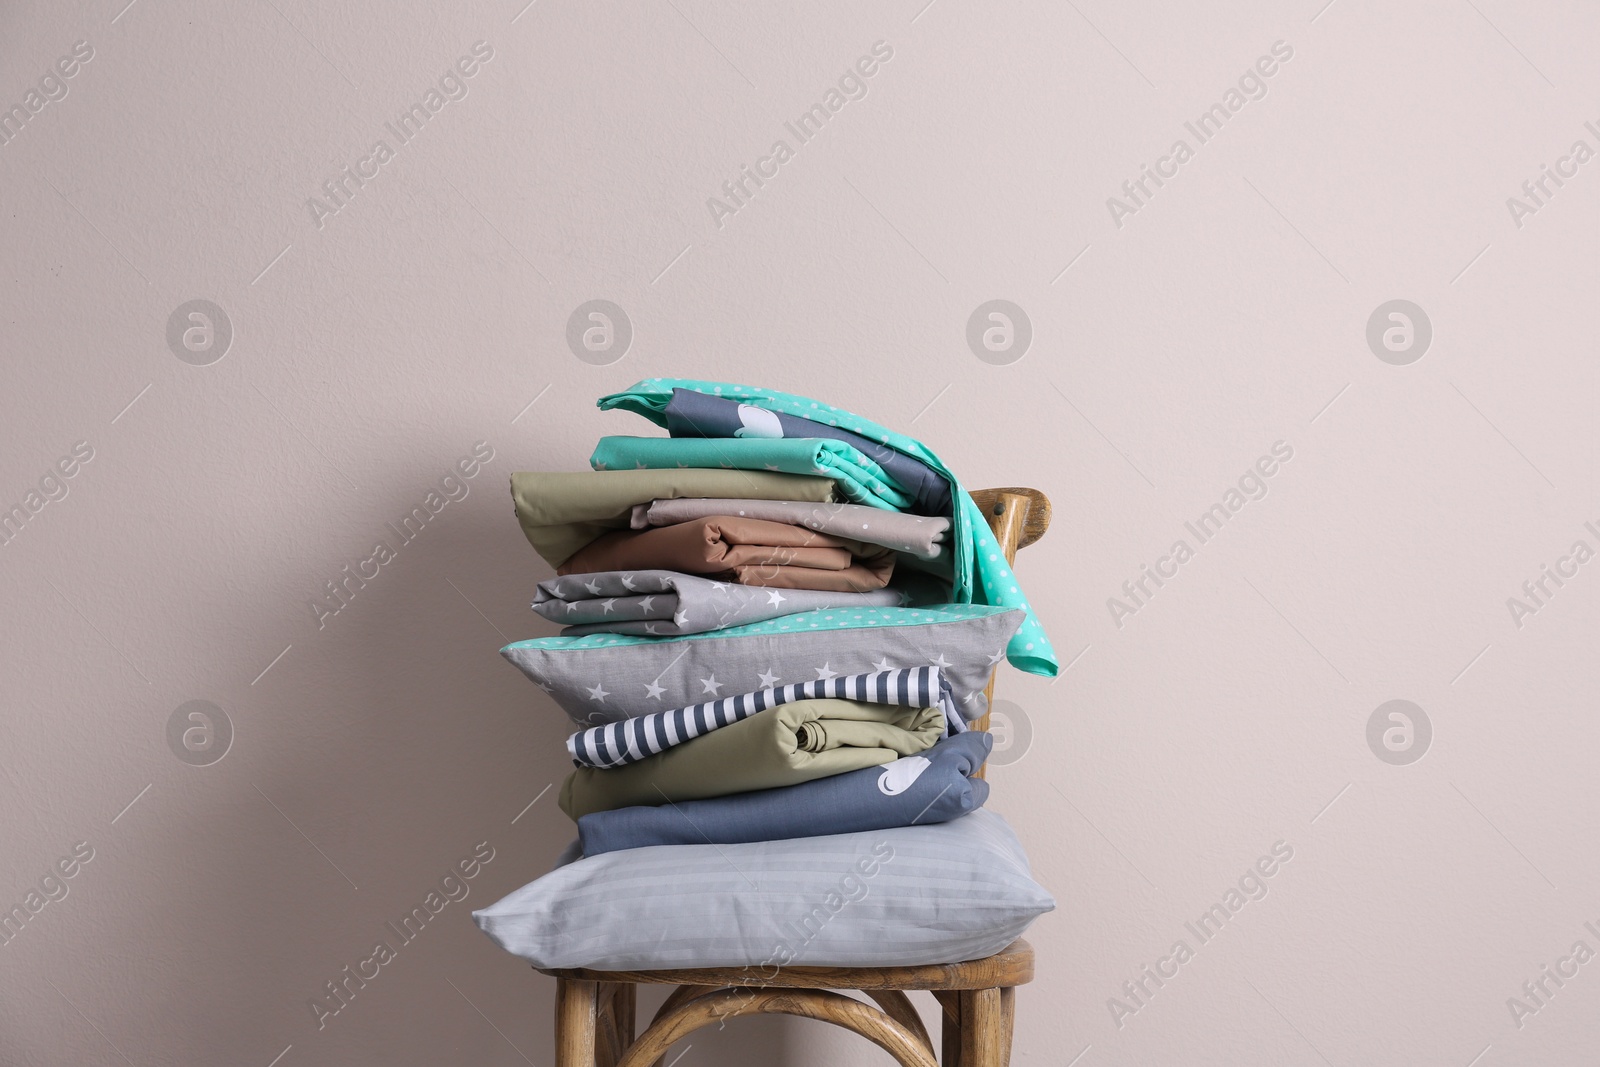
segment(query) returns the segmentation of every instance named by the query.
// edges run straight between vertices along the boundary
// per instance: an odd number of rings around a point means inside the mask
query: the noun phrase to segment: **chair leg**
[[[600,983],[597,994],[598,1008],[596,1027],[596,1046],[595,1067],[615,1067],[634,1040],[635,1028],[636,987],[631,983]]]
[[[556,1067],[595,1067],[599,984],[592,981],[558,978],[557,983],[555,1033],[556,1045]]]
[[[961,991],[959,996],[960,1014],[960,1067],[1005,1067],[1004,1014],[1000,988]]]
[[[634,1041],[636,1034],[636,1014],[637,986],[632,983],[621,983],[616,990],[613,1010],[621,1041],[619,1049],[619,1058]]]
[[[960,1067],[961,1026],[960,993],[936,990],[931,992],[941,1006],[941,1067]]]
[[[1002,987],[1000,991],[1002,1023],[1003,1054],[1000,1062],[1002,1067],[1009,1067],[1013,1043],[1015,1015],[1016,991],[1015,987]]]

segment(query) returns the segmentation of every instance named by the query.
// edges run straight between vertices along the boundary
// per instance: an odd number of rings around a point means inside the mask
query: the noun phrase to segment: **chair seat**
[[[623,971],[539,968],[542,973],[559,978],[606,983],[666,984],[717,988],[744,986],[775,988],[880,990],[972,990],[1021,986],[1031,981],[1034,974],[1034,951],[1028,942],[1020,938],[999,953],[980,959],[950,964],[873,967],[737,967]]]

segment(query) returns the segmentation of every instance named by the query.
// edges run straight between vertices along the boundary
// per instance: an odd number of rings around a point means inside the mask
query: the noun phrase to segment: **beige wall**
[[[1057,681],[1003,674],[1012,732],[995,794],[1061,907],[1034,927],[1040,978],[1021,998],[1019,1062],[1046,1064],[1571,1064],[1600,1040],[1600,962],[1560,964],[1577,940],[1600,951],[1594,661],[1600,562],[1560,564],[1576,540],[1600,550],[1594,438],[1594,257],[1600,162],[1564,163],[1575,140],[1600,150],[1599,16],[1584,4],[1319,2],[819,5],[494,3],[94,2],[8,4],[0,14],[0,103],[28,117],[0,149],[1,504],[37,508],[0,549],[4,604],[0,905],[43,905],[0,952],[0,1060],[8,1064],[550,1064],[550,984],[480,936],[466,913],[539,874],[570,833],[545,790],[563,774],[560,714],[495,653],[505,641],[549,633],[525,606],[543,567],[519,535],[504,489],[512,469],[579,469],[595,436],[647,426],[592,409],[594,397],[654,374],[753,382],[827,398],[928,441],[971,484],[1036,484],[1056,501],[1056,526],[1022,568],[1067,669]],[[884,1061],[813,1023],[760,1022],[695,1038],[682,1065]],[[307,1003],[477,848],[468,899],[450,904],[321,1030]],[[619,362],[580,361],[565,341],[569,315],[596,298],[624,308],[634,336]],[[1033,333],[1021,360],[997,366],[968,349],[968,316],[992,298],[1020,306]],[[786,129],[881,40],[893,54],[807,143]],[[1291,52],[1204,144],[1187,128],[1277,43]],[[408,544],[389,532],[476,444],[488,459]],[[1206,944],[1186,929],[1281,841],[1275,872]],[[1397,352],[1368,344],[1368,318],[1396,298],[1423,309],[1433,337]],[[409,144],[386,129],[480,41],[478,60]],[[1422,708],[1432,731],[1393,754],[1368,721],[1392,699]],[[336,615],[311,605],[382,540],[397,551]],[[793,152],[744,205],[706,203],[782,139]],[[234,734],[224,759],[178,758],[220,721],[219,708]],[[1515,210],[1507,202],[1544,164],[1577,172]],[[1278,441],[1293,456],[1235,498],[1227,494]],[[1172,175],[1121,207],[1107,204],[1147,163]],[[1205,544],[1184,527],[1218,502],[1240,506]],[[1135,1002],[1121,991],[1149,964],[1178,970]],[[1577,571],[1532,601],[1519,591],[1546,564]],[[1547,965],[1578,970],[1535,1002],[1521,991]],[[322,192],[348,165],[369,175],[343,206]],[[1173,576],[1112,608],[1147,563]]]

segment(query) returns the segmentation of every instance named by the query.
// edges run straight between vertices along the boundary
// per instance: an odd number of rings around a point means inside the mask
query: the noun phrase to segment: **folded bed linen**
[[[943,740],[922,754],[793,786],[663,806],[635,806],[584,815],[577,821],[584,856],[656,845],[732,844],[823,836],[947,822],[980,808],[988,797],[989,783],[973,776],[991,750],[992,738],[987,732],[973,731]]]
[[[629,528],[633,505],[678,497],[709,498],[752,498],[827,502],[834,499],[834,484],[830,479],[764,471],[681,469],[659,470],[556,472],[517,472],[510,477],[516,515],[528,541],[554,569],[587,544],[609,531]]]
[[[904,510],[915,505],[916,497],[894,482],[879,465],[848,442],[823,437],[768,439],[753,437],[653,437],[602,436],[590,460],[595,470],[702,468],[775,471],[832,478],[840,495],[856,504],[889,510]]]
[[[772,976],[778,967],[927,965],[979,959],[1004,949],[1055,902],[1031,877],[1022,844],[999,815],[986,809],[943,823],[829,836],[723,845],[704,844],[642,849],[575,859],[472,914],[481,929],[500,946],[540,967],[625,970],[758,966]]]
[[[890,451],[926,468],[947,485],[954,506],[934,512],[950,516],[953,580],[951,599],[957,603],[987,604],[1024,610],[1026,617],[1007,647],[1007,657],[1014,666],[1031,673],[1055,677],[1060,665],[1049,640],[1004,557],[979,507],[937,456],[920,441],[895,432],[838,407],[798,395],[737,384],[652,377],[596,402],[603,411],[619,407],[639,414],[677,435],[711,435],[735,433],[741,428],[766,436],[835,437],[844,432],[880,446],[880,452],[851,441],[901,483],[910,485]]]
[[[894,571],[894,554],[884,547],[835,537],[789,524],[721,514],[665,527],[609,532],[582,548],[556,569],[559,575],[635,569],[662,569],[727,577],[742,584],[775,588],[817,589],[844,592],[863,592],[884,587]]]
[[[551,622],[566,625],[563,636],[580,636],[591,633],[616,633],[655,636],[674,636],[706,632],[822,608],[850,609],[901,605],[906,599],[902,592],[886,589],[858,593],[791,589],[784,592],[659,569],[567,575],[538,583],[532,609]]]
[[[848,443],[881,467],[895,483],[911,493],[915,500],[910,510],[932,515],[949,515],[953,493],[944,473],[893,446],[890,440],[877,433],[869,433],[838,418],[839,410],[808,400],[809,408],[802,405],[787,409],[757,402],[741,394],[729,397],[737,387],[746,394],[758,392],[750,388],[675,379],[656,379],[634,386],[629,392],[636,392],[644,385],[659,386],[664,396],[659,409],[665,418],[656,421],[677,438],[731,438],[748,439],[824,438]]]
[[[902,665],[934,664],[943,669],[962,713],[970,723],[987,709],[983,692],[994,665],[1004,657],[1006,643],[1022,620],[1022,612],[984,606],[940,604],[927,606],[808,611],[731,628],[675,637],[656,637],[606,633],[538,638],[509,643],[500,652],[583,728],[686,705],[711,697],[832,675],[862,673]]]
[[[878,671],[765,688],[761,690],[625,720],[574,733],[567,741],[567,750],[577,765],[609,769],[637,762],[768,709],[801,700],[837,698],[872,704],[916,708],[939,707],[951,731],[958,734],[968,728],[955,709],[948,681],[936,665]]]
[[[814,504],[798,501],[762,500],[721,500],[705,498],[679,498],[658,500],[635,506],[631,517],[632,529],[671,525],[714,515],[728,515],[788,523],[828,534],[880,545],[924,561],[949,556],[943,541],[950,524],[948,518],[904,514],[852,504]]]
[[[918,754],[933,746],[945,732],[945,718],[939,707],[909,708],[837,699],[813,699],[777,706],[630,765],[611,769],[579,768],[563,783],[559,806],[574,820],[593,812],[637,805],[661,804],[728,795],[796,784],[890,762],[902,756]]]

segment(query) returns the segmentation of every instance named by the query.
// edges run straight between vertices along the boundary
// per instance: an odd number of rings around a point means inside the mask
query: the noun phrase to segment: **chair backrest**
[[[1051,505],[1046,495],[1036,489],[1019,487],[1006,487],[974,491],[970,494],[986,517],[1009,566],[1013,566],[1017,550],[1037,542],[1048,529],[1051,517]],[[992,673],[985,691],[986,706],[992,706],[996,671]],[[989,730],[990,714],[988,710],[973,725],[974,729]],[[977,772],[978,777],[986,777],[986,765]]]

